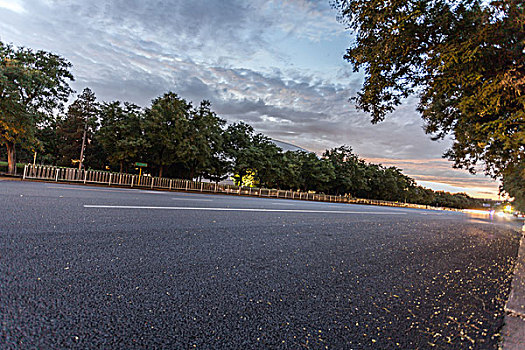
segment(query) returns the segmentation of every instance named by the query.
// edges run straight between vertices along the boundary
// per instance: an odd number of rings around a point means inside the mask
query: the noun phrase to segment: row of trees
[[[203,101],[196,107],[171,91],[153,100],[150,106],[144,109],[131,103],[116,101],[99,103],[91,90],[86,88],[68,108],[66,113],[55,118],[37,128],[35,134],[39,163],[54,164],[69,167],[82,161],[87,168],[106,169],[123,172],[135,172],[135,162],[148,163],[148,171],[155,175],[190,179],[203,178],[218,182],[232,174],[237,184],[292,190],[313,191],[337,195],[351,195],[359,197],[463,208],[474,207],[480,204],[464,194],[455,195],[429,190],[416,185],[413,179],[405,175],[397,168],[368,163],[353,153],[350,147],[344,146],[328,150],[320,157],[313,153],[301,151],[284,151],[263,134],[255,133],[251,126],[242,122],[228,125],[212,111],[209,101]],[[31,154],[27,152],[21,154],[21,159],[30,160]],[[87,146],[83,149],[84,139]]]
[[[306,152],[283,152],[266,136],[255,133],[252,127],[242,122],[228,125],[212,111],[209,102],[204,101],[195,107],[171,91],[153,100],[150,106],[144,109],[132,103],[118,101],[99,103],[91,90],[85,89],[64,113],[63,105],[72,92],[68,82],[74,79],[70,72],[70,62],[50,53],[22,48],[16,49],[0,42],[0,144],[6,145],[9,173],[16,172],[16,147],[23,161],[32,161],[32,151],[39,153],[39,162],[67,166],[78,163],[94,168],[134,172],[134,162],[147,162],[153,175],[183,178],[205,178],[218,182],[233,173],[237,183],[275,188],[322,192],[332,194],[349,194],[360,197],[456,207],[475,207],[475,201],[463,194],[452,195],[433,191],[416,186],[414,180],[404,175],[396,168],[366,163],[345,146],[326,151],[322,157]]]

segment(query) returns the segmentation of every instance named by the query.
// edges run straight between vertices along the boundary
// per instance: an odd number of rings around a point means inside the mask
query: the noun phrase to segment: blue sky
[[[72,85],[78,92],[88,85],[100,100],[108,101],[117,99],[147,106],[152,99],[167,91],[173,91],[197,105],[202,99],[210,100],[215,111],[229,122],[244,121],[254,126],[256,130],[276,139],[288,142],[319,153],[326,149],[347,143],[357,153],[368,160],[399,167],[427,187],[467,192],[475,196],[497,196],[498,184],[481,175],[473,176],[464,171],[452,169],[451,163],[441,158],[451,141],[433,142],[423,131],[422,121],[415,110],[417,98],[410,98],[382,123],[372,126],[367,115],[355,109],[349,100],[361,87],[363,76],[341,58],[353,37],[336,19],[336,12],[330,8],[329,1],[289,0],[285,1],[201,0],[186,1],[180,0],[107,0],[0,0],[0,40],[16,45],[46,50],[62,55],[72,63],[76,80]]]

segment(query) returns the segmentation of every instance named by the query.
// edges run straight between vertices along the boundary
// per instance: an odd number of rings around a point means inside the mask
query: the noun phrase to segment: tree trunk
[[[162,165],[160,165],[159,173],[158,177],[161,178],[163,174],[163,170],[164,166]]]
[[[8,162],[8,174],[12,175],[16,175],[16,153],[15,144],[12,142],[7,142],[6,144],[7,148]]]
[[[120,171],[118,172],[122,173],[123,171],[123,161],[120,161]]]

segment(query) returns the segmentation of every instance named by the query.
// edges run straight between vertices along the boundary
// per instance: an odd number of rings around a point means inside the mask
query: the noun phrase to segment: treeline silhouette
[[[305,191],[313,191],[328,194],[458,208],[474,208],[482,206],[482,201],[462,193],[454,194],[423,188],[399,169],[366,162],[353,153],[351,147],[345,146],[326,150],[321,157],[313,153],[301,151],[284,151],[265,135],[255,132],[251,126],[243,122],[228,124],[214,113],[208,101],[202,101],[197,107],[170,91],[153,100],[149,107],[143,108],[128,102],[98,102],[93,92],[87,87],[68,108],[66,112],[39,126],[35,136],[39,143],[36,149],[38,163],[65,166],[78,166],[84,133],[86,141],[83,164],[87,168],[136,173],[135,162],[148,163],[147,172],[156,176],[189,179],[207,179],[216,183],[231,176],[238,185]],[[22,149],[19,153],[19,160],[32,163],[34,153]]]

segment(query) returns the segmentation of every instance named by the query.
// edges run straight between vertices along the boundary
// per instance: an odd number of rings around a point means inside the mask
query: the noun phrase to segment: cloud
[[[0,10],[1,8],[18,13],[22,13],[26,12],[26,10],[23,6],[21,1],[17,0],[0,0]]]

